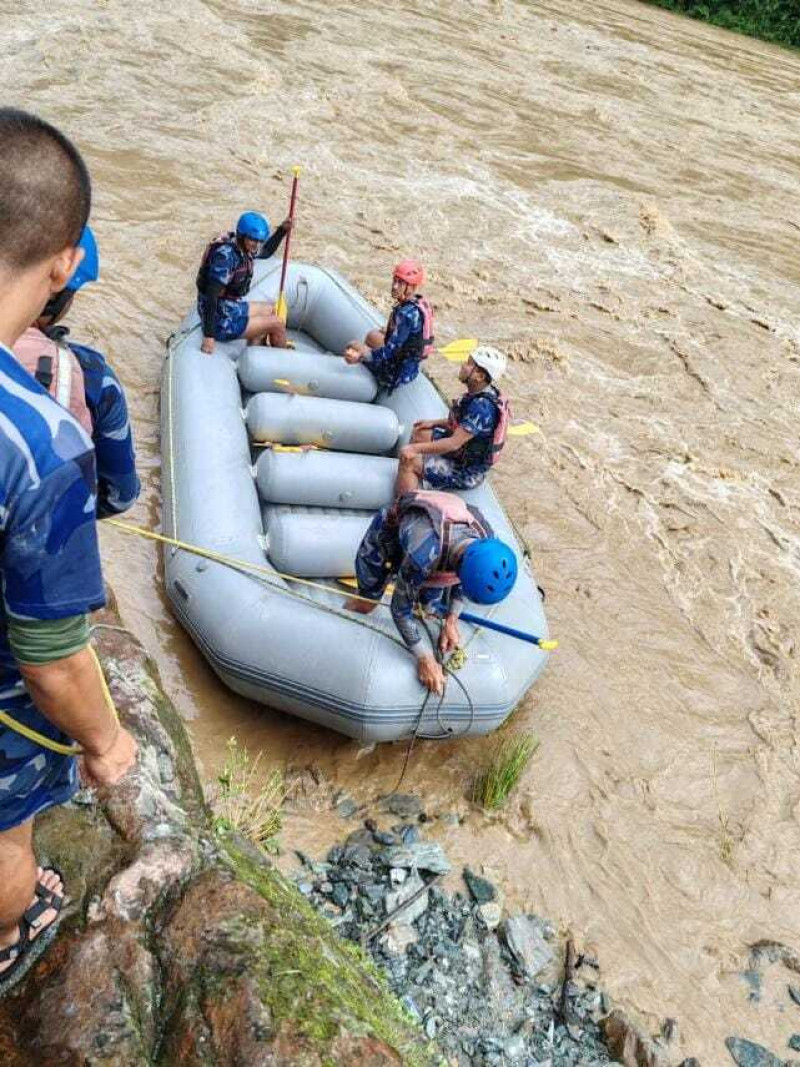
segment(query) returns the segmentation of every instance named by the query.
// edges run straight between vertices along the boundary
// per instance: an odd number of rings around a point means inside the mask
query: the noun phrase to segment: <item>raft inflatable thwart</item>
[[[414,735],[435,739],[488,733],[501,725],[542,671],[548,654],[540,648],[470,623],[461,622],[466,664],[448,680],[444,698],[428,698],[416,675],[416,661],[401,641],[388,610],[388,599],[368,617],[345,611],[340,579],[353,576],[355,551],[376,510],[392,500],[399,448],[408,441],[414,421],[444,418],[447,407],[425,374],[389,395],[378,391],[366,366],[348,366],[339,355],[348,342],[383,324],[380,314],[334,271],[295,262],[287,275],[288,327],[295,351],[246,346],[244,341],[217,343],[212,356],[200,352],[201,329],[194,311],[169,341],[162,382],[163,525],[167,536],[254,567],[239,570],[172,545],[165,550],[166,589],[176,614],[221,680],[239,694],[366,742],[395,740]],[[513,546],[521,566],[513,594],[495,607],[468,606],[475,615],[547,638],[541,595],[523,551],[489,484],[462,495],[481,509],[497,535]],[[274,302],[278,290],[279,262],[258,263],[250,299]],[[439,624],[426,622],[431,639],[436,640]]]

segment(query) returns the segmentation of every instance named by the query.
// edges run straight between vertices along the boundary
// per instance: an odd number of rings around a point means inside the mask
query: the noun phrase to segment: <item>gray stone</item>
[[[728,1037],[725,1042],[727,1048],[738,1067],[784,1067],[783,1061],[762,1046],[745,1039],[734,1037]]]
[[[502,912],[501,906],[496,901],[489,901],[478,908],[478,914],[484,926],[489,930],[495,930],[499,925],[501,920]]]
[[[437,1021],[435,1016],[430,1016],[426,1022],[424,1027],[426,1035],[431,1040],[435,1038],[437,1033]]]
[[[433,873],[448,873],[451,869],[451,865],[439,844],[421,842],[406,846],[399,846],[387,849],[381,853],[380,857],[385,866],[423,870]]]
[[[794,1051],[800,1052],[800,1034],[793,1034],[790,1038],[788,1042],[788,1046]]]
[[[478,875],[473,872],[469,867],[464,869],[463,876],[473,900],[478,904],[483,904],[496,900],[497,892],[494,886],[489,880]]]
[[[387,893],[385,899],[386,915],[393,914],[398,908],[424,887],[424,883],[415,870],[397,890]],[[429,901],[429,893],[426,891],[420,895],[418,899],[400,912],[398,919],[402,916],[402,923],[411,924],[425,914]]]
[[[351,797],[344,797],[336,804],[336,811],[339,816],[344,819],[349,819],[355,814],[358,809],[357,803]]]
[[[787,988],[790,996],[794,1003],[800,1006],[800,986],[793,985],[789,984]]]
[[[526,916],[516,916],[505,921],[504,928],[505,939],[513,958],[521,971],[529,978],[535,978],[554,958],[554,953],[545,939],[542,923],[537,918]]]
[[[389,812],[401,818],[407,818],[417,816],[421,813],[421,803],[419,798],[415,795],[403,794],[395,794],[386,798],[381,804],[382,810]]]
[[[335,884],[331,894],[331,898],[334,903],[341,908],[343,908],[347,905],[350,896],[349,891],[346,885],[340,882]]]
[[[401,843],[401,839],[393,833],[381,831],[375,831],[372,836],[377,843],[387,846],[393,846]]]
[[[518,1061],[524,1057],[526,1053],[526,1047],[524,1039],[521,1035],[517,1034],[507,1039],[503,1046],[503,1051],[508,1060],[513,1063]]]
[[[417,941],[418,936],[417,931],[406,921],[390,924],[387,932],[385,949],[389,953],[396,956],[405,955],[408,948]]]
[[[401,868],[392,868],[389,872],[389,878],[392,885],[396,886],[402,884],[406,879],[408,875],[408,871]]]
[[[760,1002],[761,998],[762,977],[760,972],[756,970],[750,969],[742,972],[742,977],[748,987],[748,999],[752,1002]]]

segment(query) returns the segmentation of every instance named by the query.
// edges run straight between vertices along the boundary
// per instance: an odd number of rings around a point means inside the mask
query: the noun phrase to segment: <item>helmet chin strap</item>
[[[40,313],[40,317],[47,317],[54,323],[62,314],[75,294],[69,289],[66,288],[51,296]]]

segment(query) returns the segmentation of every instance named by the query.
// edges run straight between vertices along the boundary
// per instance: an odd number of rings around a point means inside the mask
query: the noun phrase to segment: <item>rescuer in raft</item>
[[[93,232],[87,224],[77,245],[85,255],[65,288],[50,298],[34,324],[15,342],[13,354],[46,390],[73,414],[89,435],[94,443],[97,468],[96,510],[98,518],[105,518],[125,512],[135,503],[140,491],[140,483],[136,470],[133,438],[124,390],[115,373],[102,354],[89,347],[66,340],[69,330],[60,323],[71,307],[76,293],[85,285],[96,281],[99,276],[99,253]]]
[[[400,462],[396,488],[398,496],[419,488],[438,490],[468,490],[480,485],[504,447],[510,414],[509,403],[494,384],[505,374],[507,363],[505,354],[489,346],[478,346],[459,370],[459,379],[466,387],[464,394],[453,402],[447,419],[416,422],[410,443],[400,451]]]
[[[433,350],[434,341],[432,308],[427,300],[418,290],[425,282],[425,270],[417,260],[406,259],[396,265],[392,274],[391,293],[393,305],[385,330],[370,330],[363,343],[354,340],[345,348],[344,357],[349,364],[363,362],[381,387],[391,392],[400,385],[407,384],[417,378],[421,363]]]
[[[206,247],[196,281],[198,294],[197,305],[203,331],[201,351],[212,355],[216,341],[228,341],[244,338],[249,342],[268,343],[274,347],[288,348],[285,324],[275,313],[273,305],[263,302],[248,302],[245,298],[251,287],[255,260],[268,258],[273,255],[291,228],[291,222],[287,218],[271,236],[269,224],[262,214],[248,210],[239,217],[235,231],[220,235]]]
[[[511,548],[496,537],[482,513],[453,494],[433,491],[419,491],[406,494],[377,513],[363,538],[356,557],[355,567],[359,596],[347,599],[346,608],[367,615],[376,608],[390,579],[396,578],[391,604],[392,617],[408,649],[416,656],[419,681],[432,693],[443,693],[444,675],[440,660],[424,642],[415,616],[418,606],[445,616],[438,643],[438,653],[443,656],[460,646],[458,620],[465,597],[479,604],[499,604],[511,591],[517,579],[517,560]]]

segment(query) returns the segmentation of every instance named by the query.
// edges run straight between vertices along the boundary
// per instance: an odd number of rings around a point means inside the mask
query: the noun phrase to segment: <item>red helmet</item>
[[[398,263],[394,268],[393,273],[393,277],[407,284],[415,287],[424,284],[425,280],[425,269],[419,261],[412,259],[407,259]]]

